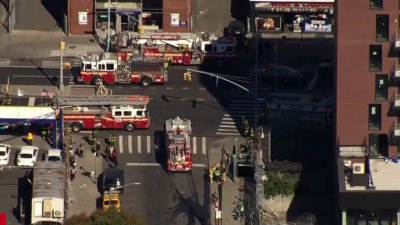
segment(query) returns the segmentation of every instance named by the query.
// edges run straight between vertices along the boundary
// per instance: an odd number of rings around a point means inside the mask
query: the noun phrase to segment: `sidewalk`
[[[245,221],[244,222],[244,218],[238,220],[234,220],[233,216],[233,212],[239,199],[240,193],[239,189],[244,188],[244,183],[243,179],[239,178],[236,179],[236,182],[233,182],[227,175],[226,180],[223,184],[222,193],[222,222],[219,223],[219,225],[243,225]],[[232,153],[232,149],[235,142],[234,137],[227,137],[221,139],[213,144],[210,148],[209,155],[209,163],[210,167],[216,163],[220,162],[222,153],[220,149],[225,148],[226,152],[230,154]],[[210,205],[210,220],[212,225],[218,225],[216,222],[216,210],[213,202],[211,200]],[[218,192],[218,182],[213,182],[210,186],[210,193]],[[239,145],[242,141],[241,138],[237,142]]]
[[[66,48],[64,52],[64,57],[78,57],[87,53],[99,53],[104,51],[92,35],[78,35],[68,36],[61,32],[36,31],[18,30],[14,30],[11,35],[3,31],[0,34],[0,59],[6,59],[22,61],[36,59],[46,59],[54,57],[59,57],[60,53],[60,41],[66,41]]]
[[[101,195],[98,190],[98,185],[101,185],[100,181],[97,179],[102,172],[102,157],[95,157],[93,153],[91,152],[89,144],[79,136],[75,136],[73,135],[71,140],[75,141],[77,146],[78,146],[82,143],[84,147],[84,154],[83,158],[76,156],[75,157],[77,165],[77,172],[74,181],[69,180],[68,191],[69,199],[68,203],[69,203],[67,216],[70,217],[70,216],[85,213],[89,215],[98,208],[101,207],[99,198],[101,198]],[[96,179],[91,178],[89,174],[93,171]],[[65,140],[67,144],[69,140]],[[86,135],[89,136],[90,134]]]

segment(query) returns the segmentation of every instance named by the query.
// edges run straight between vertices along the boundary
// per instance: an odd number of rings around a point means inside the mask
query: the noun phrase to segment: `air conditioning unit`
[[[364,174],[365,172],[365,164],[363,163],[353,163],[353,174]]]

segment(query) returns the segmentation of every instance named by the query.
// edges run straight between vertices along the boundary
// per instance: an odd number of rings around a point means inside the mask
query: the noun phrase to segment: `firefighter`
[[[95,153],[96,157],[99,157],[100,155],[100,151],[101,145],[99,141],[97,141],[97,143],[95,145]]]
[[[27,137],[28,145],[32,145],[33,141],[33,132],[29,131],[31,132],[28,132]]]
[[[213,182],[213,166],[212,166],[209,171],[209,178],[211,185]]]
[[[216,164],[218,165],[215,165],[213,172],[214,173],[213,175],[215,180],[220,181],[221,181],[221,169],[220,165]]]
[[[248,139],[249,143],[253,143],[255,138],[255,135],[254,128],[251,128],[248,135]]]
[[[249,124],[247,119],[243,116],[242,117],[242,136],[243,134],[246,138],[247,137],[249,130]]]
[[[109,139],[109,143],[111,146],[115,146],[116,137],[115,136],[115,131],[111,131],[113,132],[111,133]]]

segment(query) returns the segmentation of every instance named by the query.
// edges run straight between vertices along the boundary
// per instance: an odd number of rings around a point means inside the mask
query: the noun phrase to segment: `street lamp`
[[[64,85],[63,80],[63,52],[65,49],[65,43],[66,42],[62,41],[60,43],[60,86],[59,88],[60,92],[60,96],[63,96]]]

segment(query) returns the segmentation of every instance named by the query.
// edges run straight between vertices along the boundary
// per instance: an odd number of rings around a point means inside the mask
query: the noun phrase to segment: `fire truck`
[[[62,109],[62,115],[65,124],[70,125],[72,131],[77,133],[84,129],[123,129],[129,132],[131,132],[137,129],[148,129],[151,123],[149,114],[147,110],[147,105],[149,102],[149,96],[133,95],[115,95],[106,97],[102,96],[65,96],[56,99],[58,107]]]
[[[234,62],[237,56],[236,51],[237,40],[233,37],[218,37],[205,33],[200,34],[190,33],[172,33],[152,32],[140,35],[130,34],[121,34],[118,39],[120,40],[118,43],[119,51],[122,52],[127,48],[131,48],[135,52],[142,55],[143,59],[152,60],[166,60],[172,64],[179,65],[197,65],[202,64],[207,61],[218,62]]]
[[[192,171],[192,154],[190,142],[191,128],[191,121],[187,119],[182,119],[179,117],[172,119],[168,119],[165,124],[166,138],[167,162],[167,171]]]
[[[140,84],[141,86],[148,87],[154,84],[162,84],[166,83],[168,79],[167,69],[163,67],[163,61],[158,59],[154,60],[140,58],[131,56],[131,58],[122,57],[118,54],[106,53],[102,53],[100,56],[88,55],[83,56],[81,60],[82,64],[81,68],[76,80],[79,83],[92,84],[98,86],[102,83],[105,84]]]

